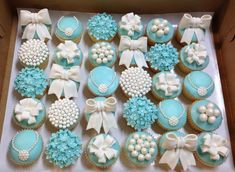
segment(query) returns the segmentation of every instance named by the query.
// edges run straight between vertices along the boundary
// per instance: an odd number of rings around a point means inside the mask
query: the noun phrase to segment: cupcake
[[[208,53],[205,46],[203,44],[193,43],[191,44],[186,46],[181,49],[180,54],[180,61],[178,65],[178,66],[182,72],[187,73],[189,73],[193,71],[197,71],[202,70],[208,66],[209,62],[209,58]]]
[[[66,40],[70,40],[74,42],[75,42],[79,43],[82,36],[83,32],[83,27],[81,22],[74,16],[62,16],[58,21],[55,28],[55,34],[58,39],[63,42]]]
[[[129,126],[130,126],[136,130],[140,131],[146,129],[151,128],[151,125],[158,119],[159,113],[158,109],[157,108],[150,100],[145,97],[134,97],[130,99],[125,103],[124,104],[123,117],[126,119],[128,127]]]
[[[95,68],[90,72],[90,73],[88,77],[88,87],[91,92],[95,95],[100,96],[108,96],[114,93],[116,90],[119,84],[119,78],[115,71],[112,69],[108,67],[104,66],[100,66]]]
[[[80,112],[79,108],[73,100],[71,100],[64,98],[66,99],[60,99],[55,101],[50,107],[48,111],[48,118],[50,122],[52,125],[53,126],[58,129],[66,129],[66,128],[70,129],[74,128],[77,124],[80,116]]]
[[[21,64],[26,67],[38,67],[43,69],[46,68],[48,62],[49,54],[49,50],[46,44],[42,41],[38,39],[32,39],[28,40],[22,44],[18,52],[18,57]]]
[[[192,43],[193,42],[203,42],[205,37],[205,31],[209,29],[212,18],[212,16],[210,15],[204,15],[199,18],[200,17],[194,17],[190,14],[186,14],[188,13],[184,14],[178,26],[176,33],[176,39],[179,43],[188,44]]]
[[[203,164],[210,167],[216,167],[224,163],[226,160],[228,156],[230,151],[229,149],[229,145],[228,140],[221,136],[217,134],[208,132],[204,132],[199,135],[198,140],[196,155],[197,159]]]
[[[122,91],[123,89],[124,94],[128,96],[128,97],[132,97],[143,96],[147,94],[151,89],[151,78],[148,72],[142,69],[143,68],[134,67],[130,67],[121,73],[120,80],[120,84]]]
[[[56,63],[66,68],[70,68],[74,66],[80,66],[82,62],[83,56],[81,49],[79,48],[77,44],[70,40],[65,40],[65,42],[64,43],[60,43],[56,48],[55,52],[54,53],[54,59],[55,63]]]
[[[194,156],[194,152],[196,152],[197,146],[197,139],[198,139],[197,135],[193,134],[186,134],[179,132],[175,131],[177,132],[168,132],[162,135],[159,141],[159,152],[161,156],[161,158],[159,162],[159,164],[166,164],[171,170],[175,170],[176,166],[182,166],[183,170],[183,171],[187,171],[191,166],[196,166],[196,162]]]
[[[118,34],[120,37],[123,36],[127,36],[134,40],[138,39],[139,38],[144,35],[144,26],[142,22],[141,21],[141,17],[138,15],[133,13],[133,12],[131,13],[127,13],[126,15],[122,16],[120,23],[119,21],[118,30]]]
[[[119,65],[125,65],[126,68],[128,68],[131,66],[137,66],[140,68],[141,68],[143,67],[148,68],[146,61],[145,53],[147,52],[147,37],[141,37],[136,40],[133,40],[127,36],[121,36],[120,42],[119,45],[119,54],[120,58]]]
[[[86,129],[87,130],[92,129],[92,128],[96,130],[97,134],[101,132],[101,128],[103,128],[104,132],[107,133],[109,132],[111,128],[118,128],[117,123],[115,117],[115,113],[117,102],[117,101],[115,97],[107,97],[109,98],[101,97],[94,97],[96,98],[86,100],[85,109],[85,116],[86,120],[88,123]]]
[[[116,52],[116,48],[111,44],[108,42],[97,42],[89,49],[88,53],[88,57],[89,61],[92,65],[96,67],[97,66],[106,66],[110,67],[113,66],[117,58]]]
[[[98,136],[92,137],[88,143],[86,150],[86,156],[90,163],[100,168],[107,168],[114,164],[117,160],[119,156],[120,150],[120,146],[118,142],[115,138],[108,134],[99,134]]]
[[[38,68],[32,68],[26,67],[21,70],[16,77],[14,83],[14,87],[17,92],[21,94],[21,96],[26,97],[31,97],[33,98],[38,97],[42,97],[44,94],[48,85],[48,83],[46,77],[46,76],[43,71]]]
[[[46,115],[46,110],[44,105],[40,100],[33,98],[27,98],[20,100],[16,105],[14,111],[13,118],[17,125],[23,128],[28,128],[32,129],[39,128],[43,123],[45,119]]]
[[[94,42],[105,41],[111,42],[115,36],[117,32],[117,24],[116,22],[111,15],[104,13],[98,13],[98,14],[92,17],[88,20],[87,26],[88,34],[90,37]]]
[[[50,32],[52,23],[51,20],[48,10],[49,9],[43,8],[45,9],[42,9],[36,13],[31,12],[27,10],[20,10],[19,21],[23,31],[22,39],[28,39],[26,40],[35,39],[39,39],[43,41],[47,41],[48,39],[52,39],[51,36]]]
[[[59,99],[62,97],[68,98],[77,97],[78,95],[78,91],[80,84],[80,66],[74,66],[70,68],[67,68],[63,66],[61,66],[57,64],[53,64],[50,71],[49,75],[50,81],[50,86],[48,92],[49,96],[51,94],[57,95],[55,96]]]
[[[188,111],[188,120],[192,127],[198,131],[208,131],[206,132],[217,130],[215,129],[219,128],[223,119],[221,110],[219,108],[216,104],[208,100],[201,100],[199,101],[195,101],[191,106]]]
[[[174,29],[172,25],[168,20],[160,18],[155,18],[157,19],[153,19],[148,23],[147,27],[146,32],[148,39],[150,45],[154,45],[156,43],[165,43],[169,42],[172,38],[174,34]]]
[[[190,73],[185,77],[183,85],[183,94],[188,98],[191,100],[198,100],[207,98],[213,93],[214,89],[214,83],[212,79],[207,73],[200,71],[195,71]]]
[[[164,72],[164,71],[154,75],[152,79],[152,87],[151,89],[154,96],[159,100],[168,99],[172,99],[177,97],[181,94],[182,90],[182,84],[180,79],[175,73],[167,72],[169,71]]]
[[[11,159],[15,164],[24,166],[33,164],[40,156],[42,152],[43,148],[43,141],[41,136],[37,131],[31,130],[22,130],[24,131],[17,132],[17,133],[12,139],[9,146],[9,155]]]
[[[180,101],[172,99],[166,99],[168,100],[164,100],[159,103],[159,110],[158,123],[160,127],[166,130],[176,130],[180,129],[186,124],[187,118],[187,111],[186,111],[184,106]]]
[[[155,45],[150,48],[150,49],[146,54],[146,58],[149,63],[150,68],[154,71],[169,71],[175,68],[173,67],[179,62],[178,57],[178,53],[176,48],[175,48],[170,44],[155,44]]]
[[[72,132],[66,129],[67,130],[60,130],[57,132],[52,134],[46,146],[45,155],[46,153],[46,159],[51,163],[56,166],[60,168],[64,168],[69,166],[75,164],[78,158],[80,158],[80,157],[82,153],[82,143],[81,138]]]
[[[151,134],[144,132],[136,132],[131,134],[130,134],[126,140],[124,149],[125,151],[126,157],[127,155],[128,160],[136,166],[141,167],[145,167],[149,165],[153,162],[154,162],[158,153],[157,142],[157,141]]]

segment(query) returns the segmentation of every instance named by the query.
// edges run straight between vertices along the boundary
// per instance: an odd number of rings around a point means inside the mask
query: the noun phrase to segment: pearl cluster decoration
[[[25,65],[29,66],[33,66],[33,67],[41,65],[49,56],[49,50],[46,44],[42,41],[38,39],[30,39],[22,44],[19,50],[18,55],[19,58],[21,62]]]
[[[198,108],[198,112],[200,113],[199,116],[200,121],[205,122],[207,121],[210,125],[211,124],[215,123],[216,119],[219,115],[221,115],[220,111],[217,107],[216,108],[214,104],[210,102],[211,103],[209,103],[205,105],[203,105]]]
[[[133,97],[142,96],[146,94],[150,91],[152,81],[150,76],[146,71],[141,68],[135,67],[131,67],[122,72],[120,79],[120,84],[122,89],[128,96]]]
[[[151,29],[152,32],[157,33],[155,34],[159,37],[161,37],[168,34],[170,30],[168,26],[168,21],[164,19],[163,20],[157,19],[156,18],[153,22]]]
[[[23,150],[19,152],[19,159],[23,161],[26,161],[29,157],[29,152],[25,150]]]
[[[79,116],[79,109],[73,100],[71,100],[64,98],[65,99],[60,99],[55,101],[55,103],[53,103],[49,109],[48,116],[49,120],[53,126],[54,126],[57,128],[63,129],[72,127],[78,120]]]
[[[106,42],[101,42],[97,43],[91,48],[92,58],[93,59],[95,60],[97,64],[101,64],[101,63],[105,64],[111,61],[112,61],[113,58],[115,54],[115,51],[113,49],[111,44]]]
[[[146,161],[144,160],[150,161],[156,152],[157,146],[155,140],[151,135],[143,133],[134,133],[129,140],[129,141],[127,144],[127,148],[130,153],[131,157],[135,158],[139,161],[141,162]]]

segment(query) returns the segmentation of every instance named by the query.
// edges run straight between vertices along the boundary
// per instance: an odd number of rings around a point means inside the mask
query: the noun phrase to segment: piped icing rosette
[[[52,134],[46,146],[45,155],[46,153],[46,159],[51,163],[52,163],[60,168],[64,168],[76,163],[77,159],[81,156],[82,152],[82,143],[81,138],[70,131],[66,129],[67,130],[60,130],[56,133],[52,133]]]
[[[78,107],[74,101],[64,98],[66,99],[61,99],[57,100],[53,103],[49,109],[48,114],[48,116],[49,120],[54,127],[59,129],[74,128],[78,121],[80,116],[80,112]]]
[[[157,107],[148,99],[145,97],[136,97],[129,99],[124,105],[123,117],[126,119],[127,123],[127,125],[132,127],[136,130],[141,131],[141,130],[150,128],[153,123],[158,119],[159,112]]]

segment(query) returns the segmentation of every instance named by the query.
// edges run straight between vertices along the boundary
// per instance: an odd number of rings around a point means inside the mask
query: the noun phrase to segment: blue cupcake
[[[157,141],[151,134],[144,132],[137,132],[130,134],[126,140],[124,148],[127,158],[135,165],[139,167],[145,167],[149,165],[153,162],[154,162],[158,153],[157,142]]]
[[[126,120],[128,125],[132,127],[136,130],[140,131],[146,129],[151,128],[151,126],[158,118],[159,112],[157,108],[150,100],[145,97],[134,97],[130,99],[124,104],[123,116]]]
[[[113,45],[108,42],[97,42],[89,49],[88,53],[88,57],[91,64],[96,67],[97,66],[106,66],[110,67],[113,66],[117,58],[116,51],[115,47]]]
[[[155,71],[169,71],[175,68],[173,67],[179,62],[178,57],[178,53],[176,48],[175,48],[170,44],[155,44],[155,45],[150,48],[150,49],[146,54],[146,58],[149,63],[151,69],[152,69]]]
[[[174,34],[174,29],[171,23],[165,19],[159,18],[155,18],[157,19],[153,19],[148,23],[147,28],[146,30],[150,45],[154,45],[156,43],[165,43],[169,42],[172,38]]]
[[[43,148],[43,142],[42,138],[37,131],[31,130],[24,130],[20,132],[19,132],[13,137],[9,146],[9,153],[10,157],[15,164],[20,165],[30,165],[36,161],[40,156],[42,152]]]
[[[72,40],[74,42],[79,42],[82,36],[83,31],[83,27],[81,22],[74,16],[62,16],[58,21],[56,25],[55,32],[56,37],[61,41],[64,42],[66,40]]]
[[[61,130],[56,133],[52,133],[52,134],[46,146],[45,155],[46,153],[46,159],[51,163],[52,163],[60,168],[64,168],[76,163],[77,159],[81,156],[82,152],[82,142],[80,138],[81,137],[79,137],[70,131],[66,129],[67,130]]]
[[[159,103],[159,110],[158,123],[163,129],[168,130],[177,130],[181,128],[186,124],[187,118],[187,112],[185,109],[184,105],[180,102],[176,100],[172,99],[166,99],[168,100],[164,100]]]
[[[115,138],[108,134],[100,134],[90,139],[88,144],[87,147],[86,151],[86,155],[89,161],[92,164],[98,167],[103,168],[107,168],[114,164],[117,160],[119,156],[120,150],[120,146],[118,142]]]
[[[213,93],[214,89],[214,82],[210,76],[206,73],[201,71],[195,71],[190,73],[185,77],[184,81],[183,90],[184,95],[191,100],[198,100],[207,98]]]
[[[21,96],[26,97],[30,97],[34,98],[37,97],[41,97],[43,96],[48,85],[48,83],[46,77],[46,76],[43,71],[38,68],[32,68],[26,67],[21,70],[16,77],[14,83],[14,87],[17,92],[21,94]]]
[[[106,13],[98,13],[98,14],[90,18],[87,24],[87,27],[88,33],[91,38],[94,42],[102,41],[106,41],[111,42],[112,40],[115,36],[117,32],[117,24],[115,20],[114,20],[112,16]]]

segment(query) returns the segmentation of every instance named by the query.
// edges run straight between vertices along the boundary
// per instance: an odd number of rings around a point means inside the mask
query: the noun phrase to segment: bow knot
[[[192,17],[192,22],[191,20],[192,24],[191,22],[191,27],[196,28],[196,27],[200,27],[201,23],[202,23],[201,18],[196,17]]]
[[[182,149],[185,147],[185,140],[181,137],[179,137],[177,144],[177,148]]]
[[[104,111],[105,109],[105,104],[102,100],[101,102],[97,102],[97,108],[98,112]]]

